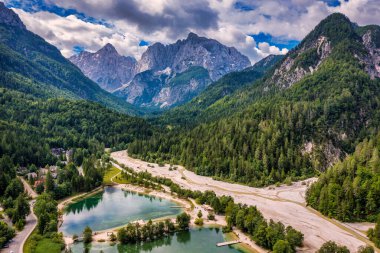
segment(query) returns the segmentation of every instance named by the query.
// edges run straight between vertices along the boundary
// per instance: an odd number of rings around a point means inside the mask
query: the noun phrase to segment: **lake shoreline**
[[[116,188],[122,190],[160,199],[165,199],[177,204],[187,213],[191,216],[191,222],[190,229],[205,228],[209,228],[213,227],[222,229],[221,228],[226,225],[225,217],[220,215],[215,215],[215,220],[211,221],[206,218],[204,218],[204,226],[199,226],[193,225],[199,211],[203,212],[203,217],[206,217],[208,213],[207,209],[208,207],[204,205],[197,205],[194,200],[190,199],[187,200],[179,198],[165,191],[160,191],[149,189],[144,187],[127,184],[115,184],[106,186],[107,187]],[[133,223],[137,222],[143,225],[148,221],[142,220],[135,220],[137,221],[132,221],[120,226],[114,227],[107,229],[94,231],[93,240],[94,242],[111,243],[109,239],[109,234],[112,233],[116,234],[118,229],[124,227],[129,223]],[[250,245],[249,241],[240,239],[238,232],[234,230],[233,232],[223,235],[226,241],[229,238],[237,238],[242,241],[241,245],[233,246],[244,252],[262,252],[262,250],[257,250],[255,245]],[[60,210],[62,210],[68,205],[76,202],[74,199],[78,201],[91,196],[105,189],[105,187],[103,187],[87,194],[83,194],[79,196],[75,196],[65,203],[65,205],[62,205]],[[175,223],[176,216],[171,215],[153,219],[151,220],[154,222],[158,222],[166,219],[170,219]],[[72,237],[64,236],[66,247],[71,247],[74,243]]]

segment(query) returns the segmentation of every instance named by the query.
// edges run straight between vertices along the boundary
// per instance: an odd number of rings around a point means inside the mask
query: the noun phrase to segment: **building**
[[[27,173],[27,176],[26,174],[28,180],[37,179],[38,177],[37,173],[33,172],[29,173]]]
[[[34,187],[35,189],[38,185],[43,184],[44,184],[44,180],[36,180],[34,183]]]
[[[62,148],[52,148],[51,151],[52,155],[56,156],[54,157],[59,157],[67,152]]]
[[[45,175],[47,174],[49,170],[45,168],[40,168],[39,171],[40,176]]]
[[[20,167],[18,168],[17,169],[17,175],[26,175],[28,173],[28,169],[25,167]]]

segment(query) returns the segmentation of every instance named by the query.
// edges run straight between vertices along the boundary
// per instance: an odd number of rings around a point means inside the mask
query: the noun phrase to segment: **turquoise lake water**
[[[105,190],[89,197],[67,206],[64,216],[64,221],[59,230],[68,236],[75,234],[80,235],[87,225],[94,231],[99,231],[124,225],[132,221],[154,219],[169,216],[174,216],[184,211],[180,208],[172,208],[178,206],[178,204],[169,200],[152,197],[150,196],[122,190],[118,188],[108,187]]]
[[[101,250],[105,253],[183,253],[238,253],[240,251],[231,246],[217,247],[215,243],[223,242],[224,238],[221,229],[215,228],[204,228],[200,229],[192,229],[189,231],[183,231],[171,236],[151,242],[145,242],[141,244],[134,244],[122,245],[118,244],[111,246],[107,243],[101,243],[95,242],[90,245],[87,252],[99,253]],[[81,253],[85,252],[84,243],[78,243],[73,245],[71,249],[73,253]]]

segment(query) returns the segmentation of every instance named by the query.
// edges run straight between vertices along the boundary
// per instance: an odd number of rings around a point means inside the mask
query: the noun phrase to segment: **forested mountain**
[[[262,79],[220,100],[213,106],[213,110],[228,112],[222,118],[205,123],[201,123],[190,129],[175,128],[162,134],[157,133],[151,138],[134,142],[129,148],[130,153],[148,160],[168,160],[181,163],[198,173],[226,180],[231,180],[258,186],[269,184],[284,180],[288,177],[295,179],[313,175],[318,171],[323,171],[347,153],[352,153],[357,143],[377,131],[380,114],[379,106],[380,82],[378,77],[377,34],[378,27],[358,27],[342,14],[332,14],[320,23],[295,49],[291,51]],[[170,123],[170,118],[163,121]],[[233,110],[237,106],[240,110]]]
[[[250,89],[255,89],[256,85],[253,83],[263,77],[266,73],[269,70],[284,57],[281,55],[269,55],[252,66],[240,71],[227,74],[217,81],[213,83],[198,96],[187,103],[164,113],[158,120],[161,124],[166,124],[186,126],[193,125],[200,122],[204,123],[208,121],[214,120],[230,114],[234,111],[238,111],[241,109],[236,102],[230,109],[227,105],[230,99],[234,100],[234,97],[240,97],[237,102],[241,105],[247,104],[247,101],[252,101],[256,96],[247,90]]]
[[[366,139],[357,146],[355,152],[329,169],[319,177],[318,181],[309,188],[307,194],[307,203],[325,215],[336,218],[343,221],[354,221],[366,220],[375,221],[377,216],[380,212],[380,159],[379,155],[380,147],[380,132],[371,139]]]
[[[59,50],[32,32],[28,31],[20,19],[12,10],[8,9],[0,1],[0,69],[1,87],[4,87],[29,93],[39,97],[63,97],[75,99],[85,99],[95,101],[114,109],[131,114],[137,114],[137,111],[129,104],[115,97],[101,89],[98,85],[83,75],[79,69],[73,64],[62,56]]]
[[[81,157],[77,162],[77,166],[81,165],[83,161],[98,158],[103,154],[105,147],[123,149],[136,138],[146,138],[151,135],[153,130],[145,120],[128,116],[113,109],[118,109],[123,112],[130,111],[124,102],[120,102],[111,95],[102,90],[94,83],[82,75],[79,69],[65,59],[56,48],[48,44],[41,38],[28,31],[15,13],[7,8],[0,1],[0,201],[9,184],[15,176],[15,169],[21,167],[28,168],[55,164],[58,160],[52,153],[51,148],[62,148],[66,150],[73,150],[74,156]],[[113,108],[109,109],[95,102],[88,101],[84,99],[97,101]]]

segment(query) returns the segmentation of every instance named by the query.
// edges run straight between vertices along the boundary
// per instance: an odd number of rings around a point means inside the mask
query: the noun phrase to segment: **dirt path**
[[[26,182],[24,178],[20,177],[18,177],[22,182],[24,186],[25,190],[28,194],[28,195],[32,197],[32,199],[35,199],[38,195],[32,188],[29,184],[29,183]]]
[[[250,187],[243,185],[217,181],[211,178],[197,175],[190,171],[186,170],[181,166],[176,166],[178,170],[169,170],[169,165],[160,167],[156,164],[152,167],[152,163],[148,163],[140,160],[129,157],[126,151],[119,151],[111,154],[111,157],[118,162],[127,166],[137,171],[148,171],[155,176],[161,176],[169,178],[182,187],[194,190],[213,190],[218,195],[229,195],[233,197],[235,201],[244,204],[257,206],[266,218],[282,222],[286,225],[290,225],[303,233],[305,237],[303,252],[315,252],[325,242],[331,240],[348,247],[351,252],[356,252],[359,246],[372,243],[358,231],[335,220],[329,219],[310,208],[306,207],[305,198],[305,193],[308,185],[317,179],[313,178],[302,182],[297,182],[290,186],[258,188]]]

